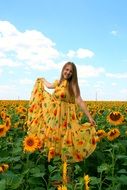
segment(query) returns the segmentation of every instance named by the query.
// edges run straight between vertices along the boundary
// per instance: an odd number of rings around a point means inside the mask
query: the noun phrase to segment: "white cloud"
[[[18,62],[14,60],[12,60],[8,58],[1,58],[0,61],[0,67],[6,66],[11,67],[19,67],[19,66],[23,64],[20,62]]]
[[[0,77],[3,72],[2,68],[1,70],[0,68]]]
[[[84,58],[90,58],[94,56],[94,52],[90,51],[92,50],[80,48],[76,51],[72,50],[70,50],[68,51],[67,56],[71,58],[76,57],[81,59]]]
[[[110,84],[113,86],[117,86],[117,83],[113,82]]]
[[[121,79],[119,78],[123,79],[121,78],[127,78],[127,73],[114,73],[116,74],[112,73],[106,73],[106,76],[112,78],[116,78]]]
[[[0,85],[0,99],[5,99],[3,100],[8,99],[9,99],[10,96],[12,100],[13,99],[16,98],[13,96],[17,96],[16,86],[12,84],[10,85],[11,84],[7,85]]]
[[[78,71],[78,76],[86,78],[87,77],[96,77],[104,73],[105,72],[104,68],[101,67],[97,68],[96,68],[90,65],[77,65]]]
[[[0,53],[1,61],[0,66],[14,66],[20,65],[21,67],[21,63],[27,65],[32,68],[37,68],[41,66],[41,64],[44,69],[46,64],[47,66],[48,64],[48,68],[54,67],[54,65],[53,60],[59,57],[59,52],[55,47],[55,43],[40,32],[35,30],[28,30],[24,32],[21,32],[16,29],[12,24],[6,21],[0,21]]]
[[[127,101],[127,88],[122,89],[120,91],[122,101],[123,100]]]
[[[32,80],[25,78],[23,79],[22,79],[19,81],[21,85],[26,85],[33,84],[33,80]]]
[[[89,86],[89,82],[86,80],[82,78],[81,79],[79,75],[79,80],[78,81],[80,85],[81,86],[85,86],[83,85],[88,86]]]
[[[94,56],[94,54],[91,50],[87,49],[83,49],[81,48],[77,50],[76,54],[78,58],[86,58],[86,57],[90,58]]]
[[[69,50],[67,54],[67,55],[69,58],[73,58],[76,54],[77,53],[73,50]]]
[[[126,94],[126,98],[127,96],[127,88],[123,89],[122,88],[121,93],[122,93]]]
[[[112,30],[111,33],[113,36],[117,36],[118,35],[118,31],[116,30]]]
[[[105,83],[100,83],[96,82],[96,84],[94,86],[95,89],[102,89],[103,88],[103,84]]]

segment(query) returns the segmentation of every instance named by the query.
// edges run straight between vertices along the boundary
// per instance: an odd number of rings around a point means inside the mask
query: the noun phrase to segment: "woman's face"
[[[72,77],[73,71],[72,66],[71,65],[67,65],[63,71],[63,75],[64,79],[68,80],[69,79]]]

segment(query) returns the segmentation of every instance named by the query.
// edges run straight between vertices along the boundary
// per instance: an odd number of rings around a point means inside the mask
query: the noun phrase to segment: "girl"
[[[56,80],[52,83],[49,83],[46,79],[42,78],[38,78],[33,89],[29,105],[28,116],[28,134],[34,134],[38,136],[43,142],[43,149],[47,151],[48,161],[50,161],[55,155],[59,155],[63,161],[70,163],[80,162],[86,158],[94,151],[96,147],[96,143],[95,139],[96,137],[95,122],[91,116],[86,104],[81,98],[77,75],[77,70],[75,64],[71,62],[67,62],[62,69],[60,80]],[[81,124],[76,114],[77,105],[80,107],[87,117],[89,122]],[[54,89],[54,92],[51,94],[45,90],[44,86],[51,89]]]

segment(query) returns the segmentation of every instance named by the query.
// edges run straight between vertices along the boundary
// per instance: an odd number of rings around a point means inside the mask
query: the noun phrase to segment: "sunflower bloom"
[[[107,134],[106,133],[104,130],[98,130],[96,133],[98,137],[99,142],[102,138],[106,137]]]
[[[21,114],[20,116],[20,120],[26,120],[27,117],[25,116],[27,115]]]
[[[83,116],[84,113],[80,111],[78,114],[78,119],[81,120]]]
[[[60,186],[58,186],[58,190],[67,190],[67,187],[64,185]]]
[[[7,130],[5,125],[1,124],[0,127],[0,137],[2,137],[6,136],[6,134]]]
[[[9,165],[7,164],[1,164],[0,167],[0,173],[5,172],[9,167]]]
[[[30,135],[26,136],[23,142],[24,147],[24,151],[29,152],[34,152],[38,147],[38,138],[34,135]]]
[[[85,186],[85,190],[89,190],[89,186],[88,186],[90,181],[90,177],[87,175],[85,175],[84,178]]]
[[[63,164],[63,183],[66,184],[67,182],[67,163],[65,161]]]
[[[103,114],[105,110],[104,109],[100,109],[98,112],[99,115],[102,115]]]
[[[48,162],[50,162],[50,161],[55,155],[55,148],[54,147],[50,147],[48,155]]]
[[[2,164],[3,171],[6,171],[9,167],[9,165],[7,164]]]
[[[19,128],[17,127],[21,124],[20,123],[19,121],[15,123],[13,127],[15,128]]]
[[[18,106],[16,110],[18,113],[18,114],[22,114],[27,112],[27,109],[26,108],[22,106]]]
[[[43,147],[43,142],[42,138],[38,137],[37,136],[38,142],[37,148],[40,149]]]
[[[3,111],[1,111],[0,115],[3,120],[5,120],[6,116],[6,113]]]
[[[98,137],[95,138],[96,144],[98,141],[99,143],[101,139]]]
[[[5,122],[5,123],[7,130],[9,130],[11,126],[11,121],[10,117],[6,117]]]
[[[112,141],[118,137],[119,137],[120,133],[120,131],[116,128],[115,128],[111,130],[107,133],[107,136],[108,140]]]
[[[124,117],[121,113],[117,111],[114,111],[110,113],[107,117],[107,121],[111,124],[116,126],[122,124],[123,120],[124,122]]]
[[[0,167],[0,173],[4,172],[3,171],[3,169],[1,165]]]

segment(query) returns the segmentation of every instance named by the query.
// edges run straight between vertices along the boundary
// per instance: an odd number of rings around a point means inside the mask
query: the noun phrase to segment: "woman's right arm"
[[[48,88],[50,89],[54,89],[54,84],[49,82],[45,79],[43,78],[44,85]]]

